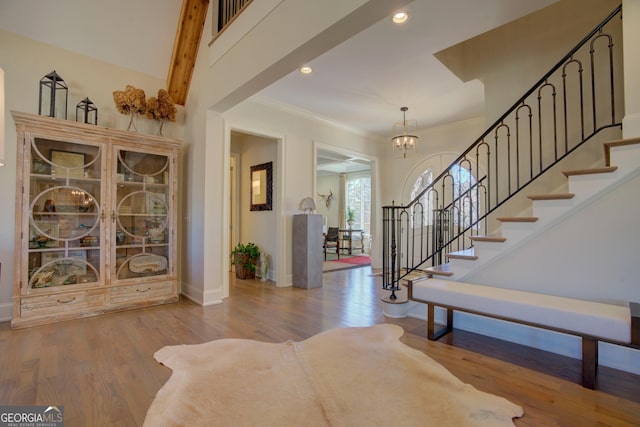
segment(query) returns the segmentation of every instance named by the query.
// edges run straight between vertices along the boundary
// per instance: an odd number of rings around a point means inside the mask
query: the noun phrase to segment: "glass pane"
[[[355,215],[355,220],[351,227],[354,229],[363,229],[366,235],[370,233],[370,217],[371,195],[371,182],[370,177],[363,176],[354,178],[347,180],[347,207],[353,209]]]
[[[144,182],[150,184],[164,184],[168,183],[168,162],[169,158],[167,156],[145,153],[141,153],[132,151],[118,150],[118,163],[117,167],[118,181],[133,182]]]
[[[128,194],[124,191],[120,191],[118,195],[124,195],[118,203],[117,212],[117,222],[118,228],[116,236],[116,242],[120,244],[125,243],[141,243],[144,239],[151,243],[166,243],[166,234],[168,218],[168,208],[166,200],[166,195],[163,193],[154,193],[147,191],[134,191]]]
[[[118,280],[159,275],[163,275],[168,273],[168,258],[169,260],[168,245],[163,246],[141,247],[124,247],[116,249],[116,276]]]
[[[34,251],[29,253],[29,284],[30,288],[37,288],[83,284],[90,283],[98,281],[99,255],[98,251],[80,251],[66,252],[63,250],[56,250],[52,251]]]
[[[31,149],[31,175],[42,175],[52,177],[59,179],[68,179],[72,181],[78,179],[87,178],[99,179],[101,174],[100,171],[100,165],[101,151],[99,146],[51,140],[42,138],[34,138]]]
[[[38,138],[34,138],[31,145],[32,160],[29,181],[29,202],[28,269],[29,287],[32,289],[55,286],[79,285],[100,282],[101,195],[102,191],[100,175],[101,151],[99,146],[88,145]]]
[[[114,271],[118,280],[157,275],[163,275],[168,273],[170,232],[168,228],[170,207],[169,192],[169,157],[155,154],[138,153],[133,151],[117,150],[116,183],[117,189],[115,232],[114,241],[116,242]]]

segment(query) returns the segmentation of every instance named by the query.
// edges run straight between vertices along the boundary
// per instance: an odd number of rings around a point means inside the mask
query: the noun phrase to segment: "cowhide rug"
[[[172,376],[160,390],[147,412],[144,426],[349,426],[513,426],[512,418],[523,416],[523,409],[503,398],[479,391],[470,385],[463,383],[438,363],[423,353],[407,346],[399,341],[404,332],[401,327],[388,323],[370,327],[333,329],[319,334],[301,342],[269,343],[240,339],[223,339],[202,344],[164,347],[155,353],[155,359],[173,370]]]

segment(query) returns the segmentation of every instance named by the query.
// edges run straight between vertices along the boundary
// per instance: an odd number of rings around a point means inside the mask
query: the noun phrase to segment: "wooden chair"
[[[325,233],[324,238],[323,247],[325,262],[327,258],[327,250],[330,248],[335,248],[338,259],[340,255],[340,243],[338,227],[329,227],[326,234]]]

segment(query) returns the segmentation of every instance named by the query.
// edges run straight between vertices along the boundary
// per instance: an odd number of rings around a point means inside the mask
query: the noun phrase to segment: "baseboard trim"
[[[181,288],[181,295],[199,305],[204,306],[208,306],[220,304],[222,303],[222,293],[221,289],[219,289],[204,291],[200,288],[195,287],[189,284],[183,282]]]
[[[9,321],[11,321],[13,317],[13,304],[9,302],[10,303],[0,303],[0,322]]]

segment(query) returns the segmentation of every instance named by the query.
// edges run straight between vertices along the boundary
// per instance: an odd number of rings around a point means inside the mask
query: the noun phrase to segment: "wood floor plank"
[[[640,377],[603,367],[598,370],[598,390],[587,390],[580,385],[580,361],[479,335],[457,330],[436,342],[427,340],[426,321],[411,318],[397,319],[385,318],[382,312],[380,277],[373,277],[370,266],[325,273],[323,287],[314,289],[278,288],[269,282],[231,280],[230,297],[222,304],[206,307],[196,305],[185,299],[177,303],[12,331],[7,322],[0,324],[0,405],[64,405],[66,426],[137,426],[142,424],[147,410],[156,393],[171,375],[171,371],[153,360],[153,353],[166,345],[193,344],[224,338],[247,338],[271,342],[300,341],[328,329],[347,326],[367,326],[386,322],[402,326],[405,331],[402,342],[432,357],[463,381],[481,390],[502,396],[524,407],[526,416],[515,421],[516,426],[640,426]]]

